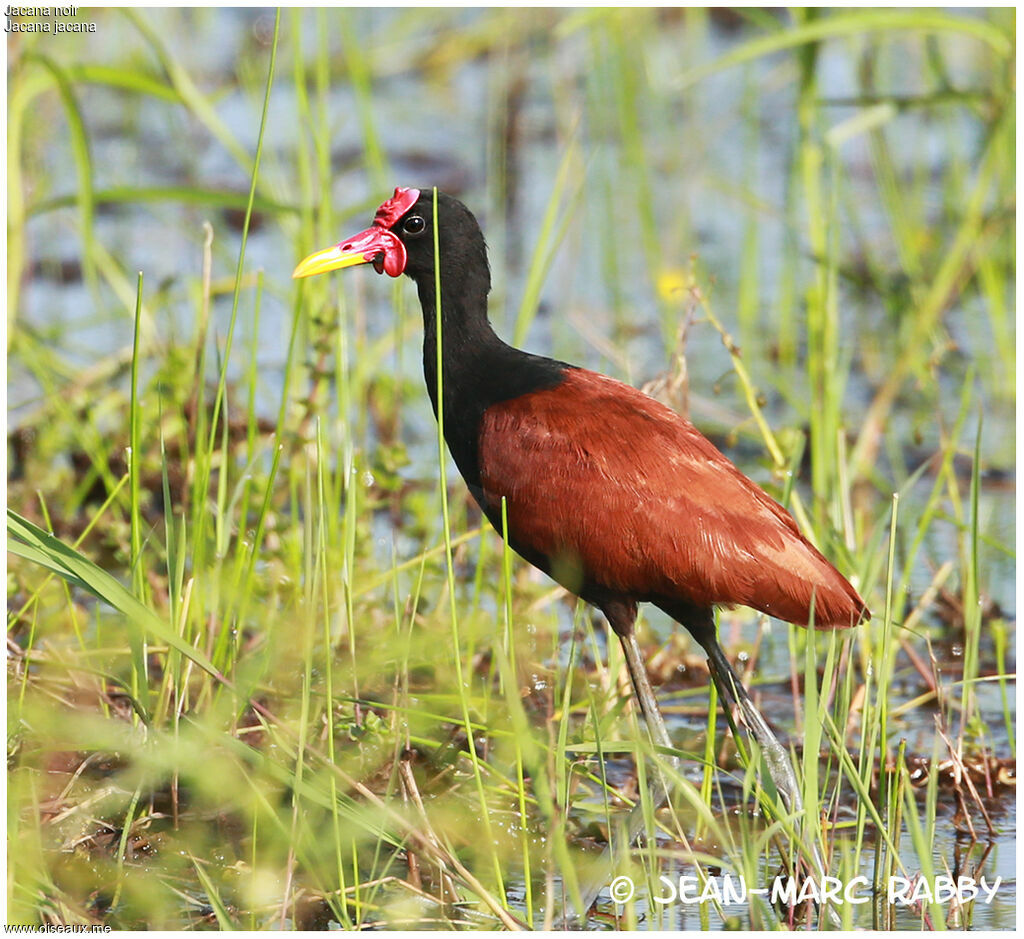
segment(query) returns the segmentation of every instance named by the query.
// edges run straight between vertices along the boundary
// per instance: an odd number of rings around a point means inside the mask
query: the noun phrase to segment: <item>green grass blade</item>
[[[77,551],[11,510],[7,511],[8,535],[16,540],[8,545],[8,550],[31,560],[40,560],[46,567],[78,586],[82,587],[126,616],[130,628],[147,632],[157,639],[176,649],[213,677],[222,678],[211,662],[201,651],[182,640],[171,626],[141,602],[116,579]]]

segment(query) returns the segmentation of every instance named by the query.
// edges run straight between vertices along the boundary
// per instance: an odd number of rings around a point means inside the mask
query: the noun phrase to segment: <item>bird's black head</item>
[[[379,207],[370,228],[327,249],[314,253],[301,262],[292,277],[304,277],[363,263],[372,263],[377,271],[396,277],[405,272],[422,287],[433,284],[435,276],[434,231],[434,189],[397,188],[393,197]],[[476,280],[486,296],[491,283],[484,239],[476,219],[462,202],[444,193],[437,192],[438,239],[442,288],[454,278],[458,281]]]

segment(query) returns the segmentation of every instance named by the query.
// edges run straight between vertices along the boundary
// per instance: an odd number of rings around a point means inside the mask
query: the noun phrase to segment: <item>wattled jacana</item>
[[[367,262],[393,278],[405,273],[416,283],[424,318],[423,362],[428,394],[438,412],[436,273],[441,291],[443,430],[448,447],[476,502],[498,531],[503,532],[502,499],[507,503],[507,540],[517,553],[603,612],[621,642],[641,711],[658,746],[672,748],[634,633],[638,602],[652,602],[687,629],[707,653],[711,674],[725,699],[735,701],[749,730],[762,746],[769,771],[791,812],[800,809],[799,789],[787,755],[750,699],[716,639],[713,607],[745,605],[795,624],[827,628],[852,627],[870,614],[852,586],[803,535],[789,514],[743,474],[683,417],[633,387],[593,372],[513,348],[496,336],[486,315],[490,274],[484,238],[474,215],[456,198],[436,192],[438,258],[435,271],[434,192],[400,188],[378,209],[371,228],[301,261],[292,276],[304,277]]]

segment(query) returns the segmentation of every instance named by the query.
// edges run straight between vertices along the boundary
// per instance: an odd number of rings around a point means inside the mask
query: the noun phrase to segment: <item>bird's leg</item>
[[[671,749],[672,745],[665,723],[651,685],[634,632],[620,635],[620,641],[627,663],[636,697],[653,742],[656,746]],[[659,770],[649,789],[652,802],[652,810],[656,811],[669,801],[672,785]],[[638,802],[631,811],[627,827],[629,843],[633,843],[645,823],[643,802]],[[668,753],[665,757],[673,770],[678,770],[680,762],[678,757]]]
[[[631,629],[626,635],[620,635],[620,643],[625,656],[633,687],[640,709],[653,741],[658,747],[671,748],[670,738],[654,692],[649,680],[641,652],[634,633]]]
[[[742,682],[732,667],[718,642],[713,627],[709,630],[692,631],[707,653],[712,677],[724,701],[733,701],[738,705],[747,728],[761,746],[767,768],[789,812],[796,818],[798,827],[802,829],[804,813],[799,786],[787,753],[773,733],[762,715],[753,703]],[[816,839],[812,837],[799,840],[807,848],[816,874],[823,878],[828,873]],[[830,920],[836,927],[841,923],[831,906],[826,909]]]
[[[658,747],[672,749],[669,734],[652,688],[635,635],[636,603],[613,601],[601,607],[620,640],[636,698],[653,743]],[[567,906],[563,914],[562,925],[570,929],[579,923],[597,897],[601,889],[607,885],[614,869],[615,860],[611,842],[580,883],[580,909],[575,913]],[[650,782],[649,791],[653,811],[660,809],[670,798],[671,784],[659,771]],[[627,823],[627,851],[645,825],[644,803],[638,802],[631,811]],[[677,757],[669,755],[667,759],[674,770],[680,765]]]
[[[793,814],[802,814],[803,808],[799,786],[787,753],[773,733],[765,720],[750,698],[741,680],[732,667],[714,635],[701,633],[697,637],[708,656],[711,676],[725,702],[735,702],[739,708],[748,729],[761,746],[768,770],[788,810]]]
[[[616,601],[603,604],[602,609],[620,640],[636,698],[653,743],[658,747],[672,749],[670,737],[648,675],[635,634],[636,604]],[[655,808],[659,808],[668,801],[670,786],[663,779],[662,792],[655,800]],[[678,768],[678,757],[668,756],[672,769]],[[639,826],[634,832],[631,819],[630,840],[639,832]]]

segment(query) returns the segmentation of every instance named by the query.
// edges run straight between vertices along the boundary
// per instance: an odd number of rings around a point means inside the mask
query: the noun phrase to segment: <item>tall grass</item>
[[[9,79],[9,341],[14,425],[9,441],[8,922],[108,924],[117,928],[548,927],[593,876],[593,854],[624,839],[624,809],[641,804],[647,838],[615,868],[639,885],[635,901],[599,900],[597,920],[616,927],[767,927],[815,920],[812,907],[781,914],[768,902],[657,905],[660,876],[739,874],[758,887],[798,865],[797,828],[819,844],[831,873],[842,879],[943,874],[956,825],[971,825],[978,840],[958,857],[960,873],[1005,872],[1004,787],[1014,754],[1013,618],[986,601],[1010,602],[996,572],[1012,553],[986,471],[1012,466],[1004,436],[1013,399],[1013,32],[1007,15],[909,11],[748,12],[741,28],[703,11],[453,11],[441,29],[435,12],[294,11],[258,21],[224,71],[205,68],[181,42],[182,12],[96,12],[127,51],[110,63],[85,42],[17,47]],[[417,123],[445,170],[471,162],[469,201],[515,265],[494,254],[496,321],[510,308],[508,338],[642,382],[670,361],[679,370],[665,381],[746,470],[772,490],[864,593],[876,617],[849,637],[779,629],[742,610],[721,613],[722,638],[788,738],[803,787],[805,819],[788,818],[708,686],[700,658],[653,613],[640,626],[685,763],[677,774],[643,740],[617,644],[601,620],[512,555],[472,505],[423,406],[417,305],[403,283],[380,288],[365,272],[292,284],[293,262],[363,221],[402,173],[424,172],[413,125],[396,143],[386,96],[415,75],[424,112],[447,106],[484,71],[495,84],[484,94],[493,139],[476,162]],[[235,182],[165,171],[113,181],[104,159],[103,94],[149,109],[222,155]],[[49,237],[72,233],[86,318],[125,338],[103,354],[43,317]],[[1006,926],[1011,904],[834,907],[846,927]],[[121,218],[190,248],[166,279],[119,256]],[[916,115],[942,125],[949,145],[937,167],[911,137]],[[842,101],[822,76],[839,43],[858,68]],[[748,175],[781,144],[787,176],[765,194]],[[705,200],[741,234],[726,254],[697,239],[714,221]],[[660,769],[677,780],[674,808],[655,814],[646,785]],[[783,141],[762,117],[783,95],[791,120]],[[737,178],[721,140],[735,134],[748,150]],[[900,85],[899,56],[923,63],[918,84]],[[728,112],[716,83],[746,69]],[[252,127],[225,117],[230,96],[244,100]],[[147,123],[116,132],[149,148]],[[507,229],[505,212],[538,204]]]

